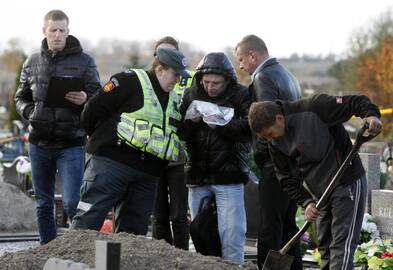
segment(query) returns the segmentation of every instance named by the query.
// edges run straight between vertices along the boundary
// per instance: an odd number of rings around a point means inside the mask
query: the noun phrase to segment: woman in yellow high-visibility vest
[[[162,48],[157,50],[151,70],[130,69],[114,75],[98,94],[93,97],[86,105],[82,115],[82,124],[89,136],[87,151],[91,155],[86,165],[78,210],[72,224],[72,229],[100,229],[108,212],[115,206],[116,210],[116,232],[122,231],[142,235],[147,233],[148,223],[152,210],[157,181],[167,166],[168,162],[177,160],[179,154],[180,142],[176,132],[181,120],[178,110],[179,99],[173,89],[181,76],[188,77],[185,67],[184,55],[176,49]]]

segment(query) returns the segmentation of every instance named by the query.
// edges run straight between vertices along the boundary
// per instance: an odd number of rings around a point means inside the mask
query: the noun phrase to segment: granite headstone
[[[386,239],[393,239],[393,190],[372,190],[372,207],[371,214],[375,221],[380,232],[381,238]]]
[[[371,195],[371,191],[374,190],[379,190],[380,188],[380,174],[381,176],[380,167],[380,156],[379,154],[371,153],[360,153],[360,157],[361,159],[366,172],[367,182],[368,185],[367,202],[365,211],[369,213],[371,212],[372,204]]]

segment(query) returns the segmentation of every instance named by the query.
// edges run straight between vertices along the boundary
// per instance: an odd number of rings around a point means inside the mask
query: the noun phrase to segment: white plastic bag
[[[194,100],[190,105],[186,112],[185,119],[194,119],[202,116],[203,121],[208,124],[212,124],[221,126],[225,126],[232,119],[234,115],[234,109],[232,108],[220,106],[212,103],[198,100]]]

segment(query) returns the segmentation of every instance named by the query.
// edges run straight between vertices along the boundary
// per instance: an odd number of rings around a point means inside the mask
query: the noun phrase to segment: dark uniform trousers
[[[156,197],[153,213],[153,230],[152,234],[154,239],[163,239],[170,244],[175,246],[177,248],[188,250],[189,248],[189,222],[187,217],[188,205],[188,193],[184,177],[184,164],[168,166],[163,175],[158,182]]]
[[[269,250],[275,250],[277,251],[282,248],[284,244],[290,240],[296,233],[299,230],[296,224],[296,219],[297,205],[294,201],[290,199],[286,192],[283,191],[275,175],[274,168],[273,166],[265,166],[260,168],[262,171],[262,179],[259,183],[258,190],[259,188],[260,224],[258,234],[258,266],[261,270]],[[294,261],[290,270],[295,270],[302,269],[300,242],[297,242],[288,253],[294,257]]]
[[[142,171],[137,170],[114,160],[104,157],[92,155],[88,160],[84,175],[84,181],[81,190],[81,200],[79,204],[77,213],[73,220],[71,228],[76,229],[84,229],[99,230],[101,227],[109,211],[115,206],[117,211],[116,214],[116,232],[126,232],[144,236],[148,230],[148,223],[152,211],[155,193],[158,177],[150,175]]]

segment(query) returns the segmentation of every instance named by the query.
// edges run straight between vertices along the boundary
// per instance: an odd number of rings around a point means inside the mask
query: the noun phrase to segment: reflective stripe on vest
[[[150,80],[146,72],[140,69],[132,69],[137,75],[143,90],[144,100],[144,104],[142,108],[137,111],[129,113],[124,111],[120,117],[120,122],[118,123],[117,130],[118,137],[132,147],[151,154],[161,159],[172,161],[177,161],[179,154],[180,143],[177,133],[177,127],[173,124],[180,122],[181,116],[178,110],[178,97],[174,91],[170,91],[167,108],[164,113],[156,95]]]

